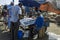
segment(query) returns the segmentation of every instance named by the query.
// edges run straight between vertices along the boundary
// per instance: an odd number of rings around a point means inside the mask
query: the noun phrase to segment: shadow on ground
[[[8,32],[3,32],[1,29],[0,32],[0,40],[10,40],[10,33]],[[46,36],[44,38],[40,38],[36,40],[48,40],[48,35],[44,35]],[[25,39],[22,40],[29,40],[25,38]],[[31,38],[30,40],[32,40]]]
[[[1,29],[0,32],[0,40],[10,40],[10,36],[9,32],[3,32]]]

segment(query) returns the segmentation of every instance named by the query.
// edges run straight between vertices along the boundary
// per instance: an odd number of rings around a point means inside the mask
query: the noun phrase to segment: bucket
[[[18,37],[19,39],[23,38],[23,34],[24,35],[22,31],[20,29],[18,32]]]

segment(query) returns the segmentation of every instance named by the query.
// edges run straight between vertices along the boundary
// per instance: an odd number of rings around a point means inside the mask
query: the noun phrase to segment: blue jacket
[[[36,30],[40,30],[44,24],[44,18],[40,16],[41,17],[37,17],[36,22],[35,20]]]

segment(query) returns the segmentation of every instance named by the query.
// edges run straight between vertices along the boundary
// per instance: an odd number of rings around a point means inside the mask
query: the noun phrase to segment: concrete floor
[[[60,26],[58,26],[54,23],[50,23],[50,28],[49,26],[47,31],[50,32],[54,33],[58,35],[60,35]]]

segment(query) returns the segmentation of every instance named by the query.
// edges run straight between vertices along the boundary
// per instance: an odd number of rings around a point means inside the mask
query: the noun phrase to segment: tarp
[[[39,7],[40,5],[41,4],[45,2],[45,0],[19,0],[19,2],[21,2],[24,6],[33,7]]]
[[[31,18],[25,18],[20,20],[21,25],[26,26],[28,26],[34,24],[35,20]]]

